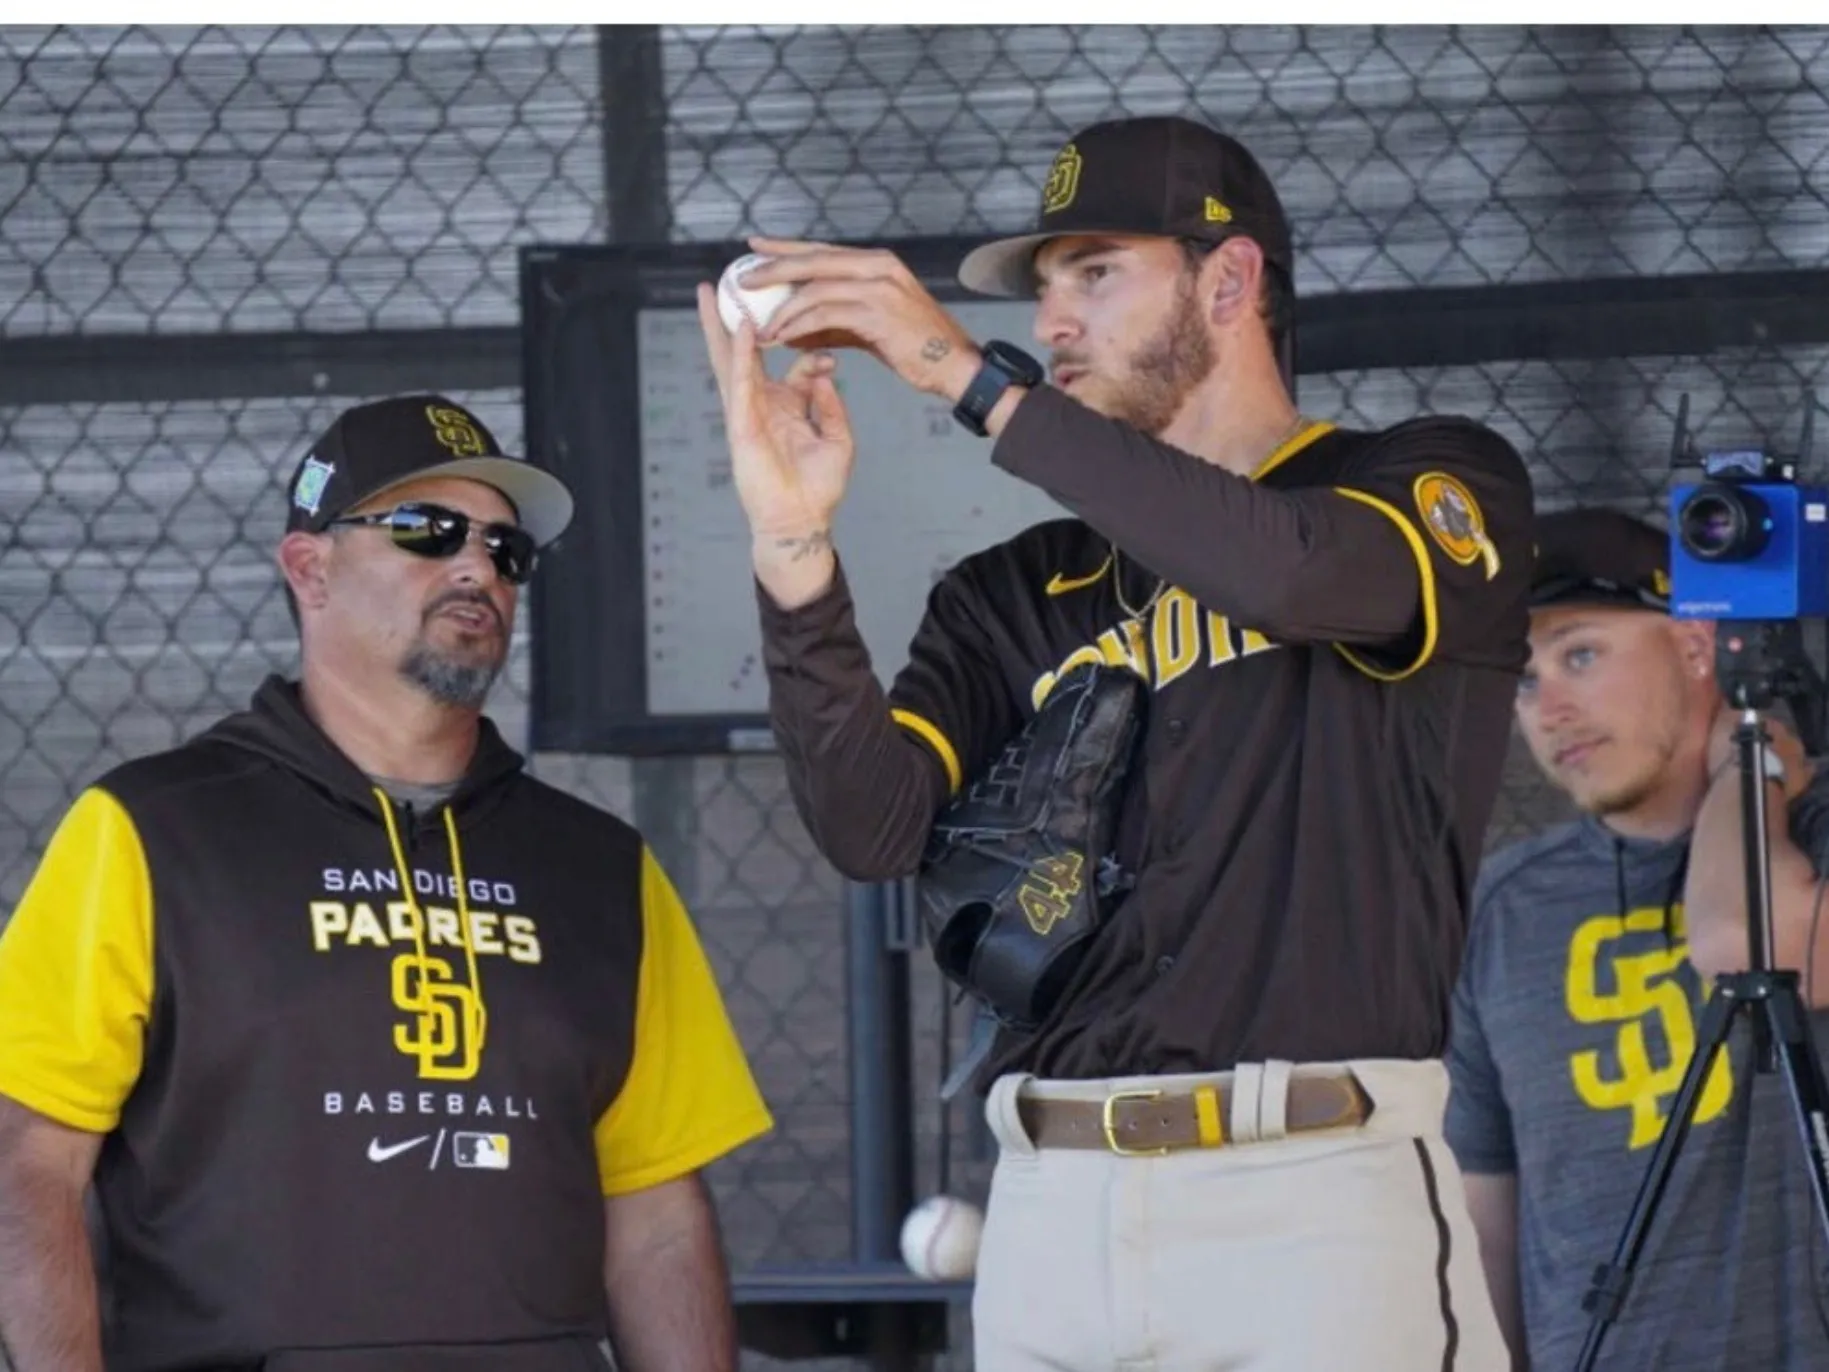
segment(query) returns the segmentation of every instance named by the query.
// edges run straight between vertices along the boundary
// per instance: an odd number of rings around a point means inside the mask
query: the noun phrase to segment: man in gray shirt
[[[1534,760],[1583,813],[1577,819],[1490,856],[1480,873],[1450,1039],[1447,1137],[1461,1164],[1491,1290],[1519,1369],[1572,1368],[1593,1318],[1582,1306],[1596,1266],[1610,1259],[1692,1053],[1711,977],[1748,965],[1735,719],[1715,683],[1713,625],[1670,617],[1666,535],[1616,512],[1588,508],[1541,519],[1529,661],[1516,712]],[[1742,1016],[1708,1076],[1621,1315],[1608,1331],[1598,1366],[1613,1372],[1750,1372],[1829,1368],[1829,1260],[1783,1078],[1753,1071],[1750,1022]],[[1829,869],[1829,768],[1812,768],[1780,716],[1768,714],[1770,803],[1775,966],[1799,969],[1812,1009],[1829,1004],[1829,936],[1817,940],[1819,873]],[[1829,1049],[1829,1016],[1812,1013],[1818,1043]]]

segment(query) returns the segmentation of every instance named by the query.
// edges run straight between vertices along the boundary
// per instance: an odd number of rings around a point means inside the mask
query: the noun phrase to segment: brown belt
[[[1233,1087],[1228,1081],[1203,1089],[1213,1094],[1207,1102],[1207,1126],[1203,1140],[1200,1092],[1156,1093],[1142,1090],[1118,1092],[1101,1100],[1020,1097],[1017,1110],[1029,1137],[1037,1148],[1101,1149],[1119,1153],[1158,1153],[1199,1146],[1220,1146],[1229,1141]],[[1372,1103],[1352,1076],[1302,1077],[1288,1080],[1284,1127],[1289,1134],[1360,1125],[1370,1117]]]

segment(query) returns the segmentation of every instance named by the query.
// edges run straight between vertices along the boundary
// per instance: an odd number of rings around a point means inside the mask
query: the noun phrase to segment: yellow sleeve
[[[671,882],[650,851],[643,849],[641,883],[644,935],[638,986],[634,1057],[622,1091],[596,1124],[594,1136],[603,1193],[611,1196],[664,1182],[692,1172],[769,1130],[774,1123],[755,1082],[696,932]]]
[[[152,896],[144,854],[132,820],[113,796],[93,787],[80,794],[60,824],[18,906],[0,933],[0,1092],[66,1126],[101,1133],[112,1129],[140,1071],[153,987]]]

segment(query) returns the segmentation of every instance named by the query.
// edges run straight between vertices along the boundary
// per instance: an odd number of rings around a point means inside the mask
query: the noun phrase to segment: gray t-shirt
[[[1681,894],[1689,844],[1625,840],[1586,817],[1494,854],[1481,870],[1450,1036],[1447,1138],[1465,1172],[1519,1175],[1519,1261],[1524,1317],[1534,1372],[1572,1368],[1592,1319],[1582,1306],[1597,1264],[1609,1262],[1690,1058],[1706,995],[1686,952]],[[1741,1016],[1707,1080],[1620,1317],[1607,1332],[1598,1366],[1612,1372],[1741,1372],[1829,1368],[1829,1260],[1783,1078],[1751,1071],[1750,1020]],[[1789,812],[1790,832],[1820,871],[1829,870],[1829,767]],[[1829,1012],[1812,1016],[1819,1051],[1829,1052]]]
[[[392,799],[417,811],[428,812],[445,803],[455,792],[460,781],[432,784],[416,783],[375,776],[370,776],[371,782],[387,793]]]

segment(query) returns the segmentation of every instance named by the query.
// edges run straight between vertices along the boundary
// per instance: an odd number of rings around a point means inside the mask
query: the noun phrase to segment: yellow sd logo
[[[476,1076],[480,1063],[482,1020],[481,1003],[471,986],[455,981],[450,963],[440,958],[421,958],[415,953],[402,953],[394,958],[391,967],[391,993],[395,1006],[413,1016],[412,1023],[394,1025],[394,1045],[401,1053],[417,1059],[421,1079],[465,1080]]]
[[[1070,143],[1061,149],[1050,168],[1042,190],[1042,213],[1052,214],[1065,209],[1072,203],[1077,193],[1083,161],[1076,145]]]
[[[437,441],[455,454],[461,456],[481,456],[487,454],[487,446],[481,434],[464,413],[454,409],[433,405],[427,407],[426,412]]]
[[[1687,960],[1687,943],[1680,940],[1640,952],[1619,951],[1617,943],[1629,934],[1658,932],[1665,921],[1662,910],[1639,908],[1624,916],[1598,916],[1585,921],[1571,939],[1566,976],[1566,1004],[1572,1019],[1582,1024],[1615,1026],[1611,1043],[1605,1051],[1591,1049],[1574,1052],[1567,1063],[1578,1098],[1596,1111],[1624,1111],[1629,1120],[1628,1147],[1635,1150],[1655,1143],[1663,1132],[1667,1104],[1678,1089],[1698,1044],[1689,998],[1678,978]],[[1700,1095],[1692,1123],[1701,1125],[1719,1116],[1732,1099],[1734,1084],[1731,1061],[1724,1051],[1715,1058]],[[1673,919],[1681,920],[1681,906],[1673,910]]]

